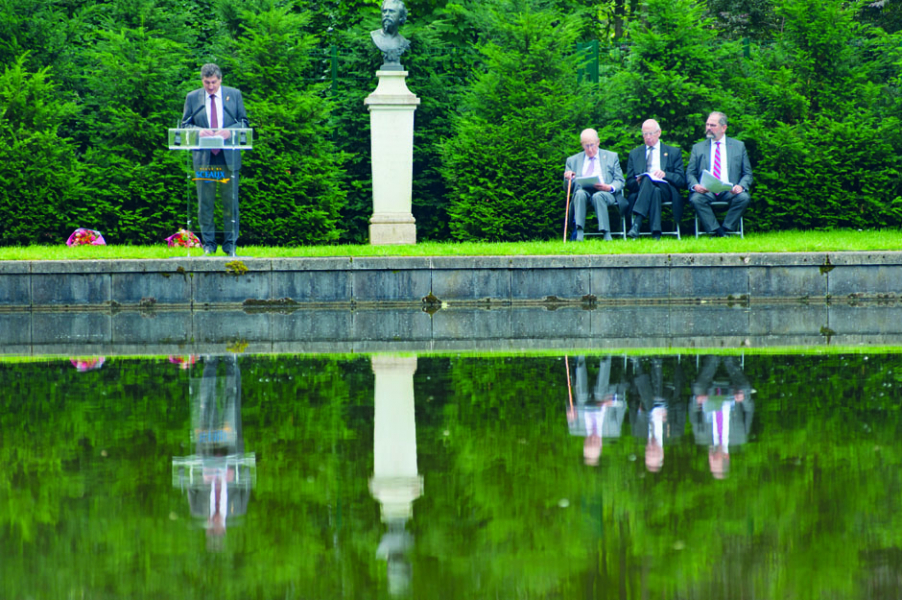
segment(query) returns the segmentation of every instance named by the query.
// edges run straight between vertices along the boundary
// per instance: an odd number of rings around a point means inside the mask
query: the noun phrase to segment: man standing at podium
[[[222,72],[216,64],[208,63],[201,67],[202,88],[187,93],[181,126],[185,128],[194,127],[204,129],[200,134],[202,146],[209,144],[211,149],[193,150],[193,165],[198,194],[201,234],[205,256],[215,254],[217,249],[214,213],[217,187],[219,189],[223,207],[223,238],[222,249],[228,256],[235,256],[239,225],[238,191],[241,162],[241,152],[236,149],[228,149],[229,141],[234,133],[230,129],[248,127],[248,121],[241,93],[238,89],[222,86]],[[222,138],[222,142],[206,138]],[[226,148],[215,148],[218,144]]]

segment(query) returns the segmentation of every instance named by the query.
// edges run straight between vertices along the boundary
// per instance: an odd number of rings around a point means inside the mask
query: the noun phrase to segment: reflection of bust
[[[409,41],[398,33],[401,26],[406,22],[407,10],[402,0],[384,0],[381,7],[382,23],[382,29],[372,31],[370,35],[375,45],[382,51],[384,62],[380,69],[387,70],[402,70],[399,59],[401,55],[410,47]]]

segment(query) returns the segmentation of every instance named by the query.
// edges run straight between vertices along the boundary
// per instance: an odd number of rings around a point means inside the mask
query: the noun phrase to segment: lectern
[[[253,149],[253,128],[227,128],[230,133],[229,139],[214,135],[217,130],[192,127],[190,128],[168,128],[168,150],[211,150],[218,149],[224,152],[230,152]],[[186,154],[187,191],[186,208],[186,229],[191,230],[192,198],[197,198],[195,182],[200,181],[219,181],[225,176],[223,172],[212,168],[195,169],[190,154]],[[234,239],[237,243],[235,212],[233,211],[231,224]],[[238,189],[234,185],[233,194],[237,195]],[[217,172],[222,174],[217,177]]]

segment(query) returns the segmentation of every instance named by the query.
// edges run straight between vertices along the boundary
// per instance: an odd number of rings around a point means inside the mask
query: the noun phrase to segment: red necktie
[[[211,107],[211,128],[215,130],[219,127],[215,95],[210,95]],[[221,151],[218,149],[211,150],[213,155],[216,155]]]
[[[715,142],[715,149],[713,169],[713,174],[715,178],[720,179],[721,177],[721,160],[720,151],[719,147],[721,142],[717,141],[719,142]]]

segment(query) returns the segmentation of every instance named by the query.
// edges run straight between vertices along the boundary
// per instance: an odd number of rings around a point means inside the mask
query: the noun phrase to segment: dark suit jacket
[[[240,128],[248,126],[247,116],[240,91],[235,88],[221,86],[223,121],[220,125],[220,129],[231,128]],[[182,118],[181,127],[186,128],[192,127],[205,128],[210,127],[205,108],[205,90],[201,88],[187,94]],[[241,165],[241,152],[237,150],[224,150],[224,155],[228,168],[233,171],[240,169]],[[193,150],[193,163],[195,169],[210,165],[210,150]]]
[[[753,181],[751,165],[744,144],[737,140],[724,136],[726,146],[728,165],[728,172],[730,183],[742,186],[747,192]],[[688,186],[690,190],[699,183],[702,171],[708,169],[711,161],[710,150],[711,141],[707,139],[693,146],[687,169]]]
[[[680,221],[682,214],[682,197],[679,192],[686,186],[686,179],[681,152],[678,148],[661,143],[660,156],[661,167],[665,174],[665,179],[669,185],[670,198],[663,198],[664,201],[670,200],[673,204],[673,212],[675,221]],[[637,175],[647,172],[646,156],[647,146],[643,144],[631,151],[628,160],[626,182],[626,186],[629,192],[628,200],[632,208],[639,191],[639,183],[636,179]]]

